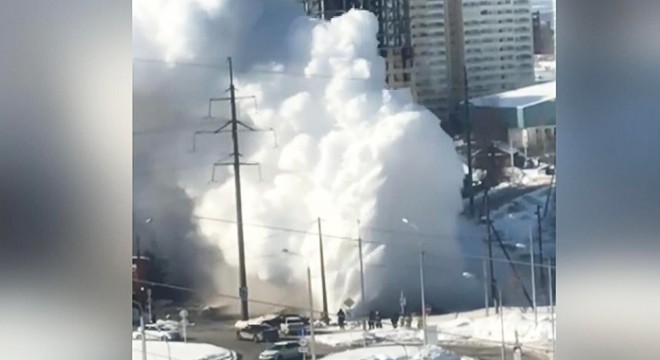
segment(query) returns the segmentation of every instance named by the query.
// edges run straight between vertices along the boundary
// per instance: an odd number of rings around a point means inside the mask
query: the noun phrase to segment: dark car
[[[259,356],[259,360],[298,360],[303,358],[303,355],[300,351],[300,344],[297,342],[277,342],[271,347],[262,352]]]
[[[250,340],[256,342],[275,342],[279,340],[279,334],[278,329],[264,324],[259,325],[249,325],[246,327],[237,331],[237,339],[242,340]]]

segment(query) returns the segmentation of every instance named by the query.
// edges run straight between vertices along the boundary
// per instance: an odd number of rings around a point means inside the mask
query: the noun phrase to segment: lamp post
[[[153,320],[152,307],[152,296],[151,289],[149,286],[147,289],[147,311],[150,324]],[[153,222],[153,218],[148,218],[145,220],[145,224],[149,224]]]
[[[423,342],[425,346],[428,344],[427,333],[426,328],[427,322],[426,315],[425,292],[424,269],[424,251],[422,247],[421,240],[419,243],[420,251],[419,255],[420,279],[420,289],[422,312],[422,318],[423,338]],[[411,222],[406,218],[402,218],[402,222],[410,226],[418,233],[419,229],[415,224]]]
[[[358,233],[358,248],[359,256],[360,274],[361,296],[361,300],[363,304],[366,304],[365,292],[364,271],[363,259],[362,242],[361,234],[360,229],[360,222],[359,219],[357,223],[358,229],[357,227]],[[363,331],[367,331],[367,321],[363,317],[362,323],[363,327]]]
[[[142,360],[147,360],[146,341],[145,331],[144,314],[142,306],[139,302],[132,300],[133,304],[137,305],[138,308],[140,313],[140,329],[141,335],[142,355]]]
[[[504,323],[504,319],[502,303],[502,292],[500,288],[494,280],[492,286],[494,288],[495,288],[498,294],[497,305],[499,307],[499,311],[501,327],[501,359],[504,360],[505,358],[505,351],[506,347],[505,342]],[[465,272],[462,274],[464,278],[473,279],[478,278],[473,274],[469,272]],[[488,282],[485,278],[483,282]]]
[[[307,270],[308,294],[309,300],[309,304],[310,322],[311,348],[312,360],[316,360],[316,353],[314,325],[313,300],[311,272],[310,266],[305,257],[297,253],[290,251],[287,249],[282,249],[282,253],[286,254],[299,257],[303,259],[305,263]]]
[[[522,249],[529,248],[530,262],[532,291],[532,303],[534,314],[535,325],[538,325],[538,315],[537,304],[536,287],[535,264],[534,253],[533,238],[532,228],[530,228],[529,235],[529,246],[521,243],[516,243],[516,247]]]

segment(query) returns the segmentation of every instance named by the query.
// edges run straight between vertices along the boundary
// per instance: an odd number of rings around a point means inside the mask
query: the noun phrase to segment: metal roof
[[[543,83],[530,86],[500,93],[471,99],[470,104],[474,107],[515,108],[518,109],[548,101],[554,101],[556,98],[556,81]]]

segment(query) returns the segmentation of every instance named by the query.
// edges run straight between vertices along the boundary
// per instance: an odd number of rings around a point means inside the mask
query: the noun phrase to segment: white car
[[[146,340],[176,341],[182,340],[182,334],[177,330],[169,329],[163,326],[155,324],[147,324],[144,331]],[[139,326],[132,334],[133,339],[140,340],[142,339],[142,330]]]
[[[283,334],[288,335],[299,335],[304,332],[309,334],[309,326],[306,326],[303,319],[299,317],[295,316],[290,316],[285,318],[284,322],[280,325],[280,329]]]

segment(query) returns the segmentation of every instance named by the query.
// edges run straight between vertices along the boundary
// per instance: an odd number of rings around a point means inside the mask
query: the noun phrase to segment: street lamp
[[[538,325],[538,315],[537,304],[536,287],[535,264],[535,259],[533,239],[533,227],[530,227],[529,232],[529,245],[521,243],[515,243],[516,248],[523,249],[528,248],[530,257],[530,265],[532,289],[532,303],[534,314],[535,325]]]
[[[358,219],[358,246],[359,258],[360,272],[361,300],[363,304],[366,304],[365,290],[364,273],[363,255],[362,246],[362,241],[360,229],[360,222]],[[363,317],[362,323],[363,327],[363,331],[367,332],[367,321]]]
[[[312,360],[316,360],[315,338],[314,325],[313,300],[312,288],[311,271],[309,264],[304,256],[297,253],[291,251],[285,248],[281,250],[285,254],[302,258],[307,268],[307,274],[308,290],[309,302],[310,324],[311,346]]]
[[[149,318],[149,319],[150,324],[153,320],[152,307],[152,296],[151,287],[147,288],[147,310]],[[150,217],[145,220],[145,224],[149,224],[153,222],[153,218]]]
[[[504,360],[505,358],[505,351],[506,345],[505,347],[504,318],[502,304],[502,292],[497,283],[493,280],[492,286],[497,290],[498,294],[498,302],[499,312],[501,324],[501,359]],[[465,278],[470,279],[476,279],[477,277],[473,274],[469,272],[465,272],[461,275]],[[488,282],[485,278],[483,282]]]
[[[421,241],[418,242],[420,249],[420,259],[419,263],[420,269],[420,285],[422,313],[423,337],[425,347],[428,343],[426,327],[427,325],[426,313],[425,294],[424,268],[424,251],[422,247]],[[410,226],[417,232],[420,231],[418,227],[408,219],[404,217],[402,220],[403,223]]]
[[[131,302],[136,305],[137,305],[138,308],[140,313],[140,326],[142,349],[142,360],[147,360],[146,341],[145,331],[144,316],[142,305],[138,302],[134,300]]]

